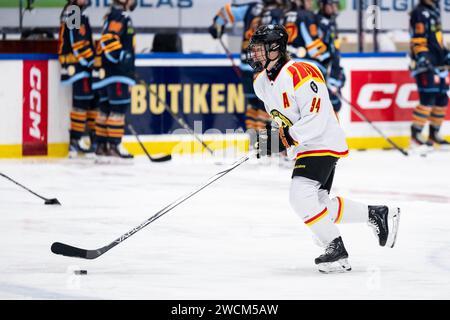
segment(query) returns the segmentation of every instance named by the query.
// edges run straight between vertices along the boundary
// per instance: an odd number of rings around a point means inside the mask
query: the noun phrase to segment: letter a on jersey
[[[286,92],[283,92],[282,97],[283,95],[283,104],[285,109],[290,107],[290,104],[289,99]]]

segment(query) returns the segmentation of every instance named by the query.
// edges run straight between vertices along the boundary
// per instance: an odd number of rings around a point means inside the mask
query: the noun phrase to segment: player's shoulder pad
[[[295,62],[286,69],[287,72],[292,80],[292,84],[295,91],[296,90],[303,86],[302,85],[306,83],[310,80],[313,80],[319,83],[325,83],[325,79],[322,73],[317,66],[306,62]]]

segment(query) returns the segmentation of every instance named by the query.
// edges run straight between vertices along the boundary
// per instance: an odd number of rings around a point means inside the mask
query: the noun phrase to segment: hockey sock
[[[446,106],[442,107],[438,106],[434,106],[431,111],[430,115],[428,119],[430,121],[430,125],[434,128],[436,132],[438,132],[444,120],[446,112]]]
[[[428,106],[419,105],[414,109],[413,114],[413,127],[421,131],[426,124],[427,120],[430,116],[432,108]]]
[[[95,110],[88,110],[87,113],[87,125],[90,130],[95,132],[96,126],[96,119],[98,115],[98,110],[94,109]]]
[[[368,220],[368,205],[348,199],[340,197],[337,197],[330,199],[327,190],[319,190],[319,197],[322,204],[328,208],[329,212],[329,216],[333,223],[339,224],[340,223],[366,223]]]
[[[290,190],[290,203],[295,212],[302,218],[304,222],[319,240],[322,244],[327,244],[336,238],[340,236],[340,232],[329,216],[329,210],[319,200],[319,191],[320,183],[304,177],[296,176],[292,180]]]
[[[96,120],[96,126],[95,128],[96,138],[99,143],[102,143],[107,141],[108,134],[107,133],[107,116],[104,112],[100,112]]]
[[[109,142],[110,142],[117,145],[121,142],[121,138],[123,137],[124,133],[125,119],[125,115],[123,114],[111,113],[108,118],[107,121],[107,133]]]
[[[86,110],[79,109],[75,108],[73,108],[70,115],[71,122],[70,133],[70,138],[73,139],[79,140],[82,136],[84,134],[86,123],[87,118],[87,114]]]

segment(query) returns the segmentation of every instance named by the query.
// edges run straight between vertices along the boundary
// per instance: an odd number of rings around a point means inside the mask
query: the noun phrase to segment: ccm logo
[[[42,97],[41,93],[42,83],[42,74],[40,70],[33,66],[30,70],[30,88],[31,88],[29,97],[30,101],[30,109],[29,114],[31,122],[31,126],[29,129],[29,135],[37,139],[41,139],[41,132],[39,127],[41,123],[41,115]]]
[[[368,83],[370,84],[363,85],[360,90],[356,101],[359,106],[364,109],[385,109],[390,107],[396,105],[400,108],[408,109],[416,106],[418,102],[417,100],[411,100],[413,93],[417,91],[417,85],[414,83],[397,84],[393,83]]]

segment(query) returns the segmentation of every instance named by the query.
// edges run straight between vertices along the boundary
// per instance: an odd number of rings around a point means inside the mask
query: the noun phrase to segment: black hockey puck
[[[76,270],[75,269],[74,274],[79,275],[87,275],[87,270]]]

